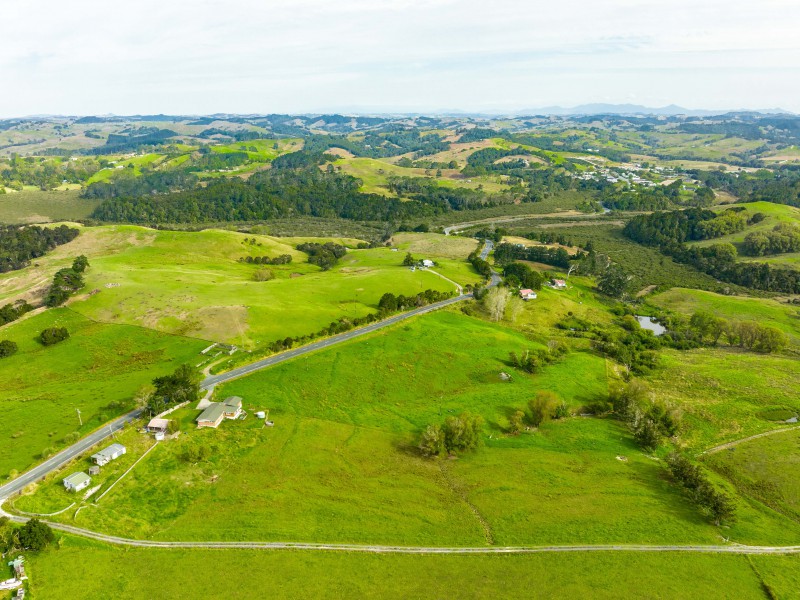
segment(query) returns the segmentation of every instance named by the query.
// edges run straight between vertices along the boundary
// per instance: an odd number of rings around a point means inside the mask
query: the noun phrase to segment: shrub
[[[253,279],[258,282],[262,282],[272,280],[274,277],[274,273],[269,269],[264,268],[260,268],[255,271],[253,275]]]
[[[40,333],[39,340],[43,345],[48,346],[58,343],[69,338],[69,333],[67,329],[63,327],[54,327],[52,328],[47,328]]]
[[[2,340],[0,343],[0,358],[8,357],[14,354],[18,351],[18,347],[16,343],[12,341],[8,340]]]

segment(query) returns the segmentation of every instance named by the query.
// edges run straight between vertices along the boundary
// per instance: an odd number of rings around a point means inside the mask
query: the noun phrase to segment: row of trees
[[[444,292],[428,289],[413,296],[397,295],[390,293],[385,293],[380,299],[378,305],[380,317],[394,312],[401,311],[424,306],[445,300],[452,297],[452,292]]]
[[[699,466],[694,464],[684,454],[673,452],[666,457],[666,463],[674,479],[687,491],[689,495],[705,514],[709,515],[717,526],[721,525],[724,521],[731,522],[735,521],[736,515],[735,506],[732,500],[724,493],[716,489]]]
[[[52,283],[44,299],[44,304],[49,307],[55,307],[64,304],[70,296],[84,287],[84,281],[82,276],[89,264],[88,259],[82,255],[74,259],[72,267],[59,270],[55,275]]]
[[[40,257],[60,245],[65,244],[75,239],[80,232],[76,229],[63,225],[53,228],[44,228],[36,226],[26,226],[0,225],[0,273],[21,269],[28,266],[32,259]]]
[[[476,449],[482,441],[483,417],[467,412],[465,412],[457,416],[448,416],[442,425],[434,424],[428,425],[422,433],[418,445],[419,449],[423,455],[431,457],[442,455],[446,453],[451,455]]]
[[[278,265],[290,264],[292,261],[292,256],[288,254],[285,254],[274,257],[262,256],[254,256],[240,257],[238,262],[244,262],[249,264]]]

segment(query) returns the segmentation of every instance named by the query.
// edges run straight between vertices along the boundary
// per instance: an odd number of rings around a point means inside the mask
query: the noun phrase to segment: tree
[[[539,391],[533,399],[529,400],[528,405],[528,420],[534,427],[538,427],[544,422],[548,420],[552,417],[553,410],[558,402],[558,397],[554,393],[547,391]]]
[[[410,252],[408,252],[405,257],[403,261],[403,266],[411,266],[415,265],[417,261],[414,258]]]
[[[397,299],[394,294],[386,292],[380,299],[378,306],[380,311],[386,313],[390,313],[398,311],[398,304]]]
[[[460,451],[465,451],[474,449],[479,445],[481,438],[480,439],[483,424],[483,420],[480,416],[466,412],[456,416],[448,416],[445,421],[443,429],[445,449],[451,454]]]
[[[151,416],[159,414],[172,405],[199,399],[200,385],[202,378],[201,374],[187,364],[183,364],[176,369],[173,374],[153,379],[154,391],[147,403],[147,410]]]
[[[83,273],[89,265],[89,262],[86,256],[80,255],[73,260],[72,270],[78,273]]]
[[[622,298],[626,294],[629,284],[629,277],[622,268],[615,264],[613,264],[606,268],[598,279],[598,288],[600,292],[613,298]]]
[[[509,433],[514,435],[518,435],[522,430],[524,422],[525,414],[522,410],[517,410],[511,415],[510,420]]]
[[[651,452],[655,450],[661,444],[662,436],[657,424],[651,417],[644,417],[639,420],[634,429],[634,437],[638,444],[645,450]]]
[[[21,546],[26,549],[36,552],[43,550],[46,546],[54,541],[55,537],[51,527],[35,518],[30,520],[18,530],[18,539]]]
[[[490,289],[486,295],[483,302],[486,309],[489,313],[490,317],[493,321],[500,321],[505,313],[505,308],[509,297],[509,293],[507,289],[497,286]]]
[[[507,317],[510,322],[514,323],[522,312],[524,308],[524,301],[518,297],[514,296],[509,298],[507,303],[506,314]]]
[[[441,427],[435,424],[433,425],[428,425],[423,432],[418,446],[423,455],[428,456],[437,456],[441,454],[445,451],[445,437]]]
[[[10,340],[2,340],[0,343],[0,358],[8,357],[14,354],[18,351],[18,347],[16,343]]]

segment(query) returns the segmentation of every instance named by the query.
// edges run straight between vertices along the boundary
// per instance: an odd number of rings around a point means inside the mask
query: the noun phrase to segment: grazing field
[[[498,378],[509,352],[540,346],[517,332],[446,310],[237,380],[216,391],[218,396],[240,395],[248,412],[268,409],[276,427],[264,427],[260,420],[226,421],[216,430],[193,428],[197,411],[187,407],[174,415],[184,432],[178,440],[162,443],[95,508],[64,513],[52,518],[91,529],[133,537],[169,540],[269,540],[429,545],[487,545],[626,542],[655,543],[717,542],[719,533],[665,477],[664,467],[638,450],[628,431],[615,420],[575,417],[545,423],[538,431],[508,436],[509,417],[540,389],[555,392],[575,413],[609,390],[604,358],[578,349],[534,375],[514,372],[510,383]],[[482,415],[486,422],[485,448],[453,460],[432,461],[421,457],[415,447],[417,435],[425,426],[466,410]],[[738,522],[725,533],[739,542],[788,542],[800,529],[761,507],[741,502]],[[32,496],[15,501],[15,507],[31,512],[69,505],[70,495],[59,488],[61,475],[56,475]],[[211,452],[206,459],[186,459],[201,445]],[[143,436],[131,429],[126,435]]]
[[[662,352],[661,368],[647,377],[656,396],[675,404],[683,410],[686,428],[683,439],[693,451],[702,451],[712,446],[787,425],[772,420],[770,413],[777,409],[800,412],[800,397],[796,394],[800,386],[800,362],[796,357],[781,355],[765,355],[721,348],[717,349],[701,349],[681,352],[668,350]]]
[[[0,406],[3,411],[3,440],[0,444],[0,475],[4,476],[13,469],[21,471],[36,462],[46,448],[57,450],[66,445],[68,436],[74,432],[82,436],[132,407],[132,399],[137,390],[153,378],[171,372],[182,362],[193,361],[201,349],[208,345],[205,341],[165,335],[138,327],[95,323],[68,309],[52,309],[0,328],[0,339],[10,339],[19,345],[19,353],[0,361]],[[35,339],[41,330],[54,326],[66,327],[70,333],[70,338],[53,346],[44,347]],[[81,409],[81,426],[76,409]]]
[[[299,336],[316,332],[341,317],[359,317],[376,310],[378,301],[385,292],[412,295],[427,289],[455,291],[454,284],[430,272],[402,267],[403,254],[386,248],[352,250],[329,272],[307,263],[307,255],[295,249],[296,244],[316,238],[275,238],[215,230],[196,232],[159,231],[131,226],[85,228],[77,239],[40,259],[37,265],[0,276],[0,300],[10,301],[19,297],[35,298],[43,294],[56,270],[70,264],[74,255],[87,254],[91,265],[86,274],[86,293],[73,299],[70,306],[79,313],[98,321],[139,325],[168,333],[234,343],[249,348],[289,336]],[[445,250],[440,273],[462,284],[473,283],[479,279],[465,259],[455,260],[452,245],[460,243],[445,241],[437,245]],[[244,256],[276,256],[289,253],[294,259],[290,264],[265,266],[275,277],[269,281],[253,281],[259,266],[238,261]],[[332,240],[355,247],[359,240]],[[439,256],[433,253],[425,257],[438,261]]]
[[[350,554],[271,552],[224,550],[167,550],[119,549],[67,537],[62,549],[47,552],[31,564],[42,576],[32,589],[61,597],[87,593],[96,598],[152,597],[176,598],[195,593],[210,598],[243,598],[259,595],[266,585],[278,597],[353,597],[376,598],[444,597],[451,593],[456,580],[461,598],[517,598],[570,596],[575,597],[617,598],[621,596],[633,598],[764,598],[760,582],[745,557],[682,554],[640,555],[634,553],[498,556],[381,556]],[[221,562],[227,564],[229,576],[200,583],[196,578],[183,578],[184,573],[214,570]],[[798,561],[794,558],[758,557],[758,564],[769,568],[778,562],[793,570]],[[60,561],[68,564],[75,577],[59,576]],[[231,591],[229,578],[237,580],[236,590]],[[635,568],[635,582],[626,576]]]
[[[44,223],[59,221],[72,221],[88,217],[99,201],[79,198],[79,190],[55,191],[29,191],[25,191],[0,194],[0,223],[13,224]]]
[[[445,598],[456,594],[463,599],[570,597],[656,599],[721,599],[764,600],[762,581],[744,556],[668,553],[568,553],[560,554],[451,556],[368,555],[353,553],[230,550],[117,548],[64,535],[64,543],[30,559],[31,589],[37,598],[91,597],[103,600],[122,598],[250,598],[262,596],[267,588],[272,596],[286,598]],[[796,589],[789,585],[798,566],[797,557],[753,557],[760,574],[780,598],[790,598]],[[197,574],[218,572],[223,564],[225,576],[201,577]]]
[[[788,334],[794,344],[800,344],[800,307],[772,299],[731,296],[684,288],[674,288],[666,292],[650,297],[648,301],[655,305],[687,316],[697,311],[706,311],[729,320],[751,320],[776,327]]]
[[[507,190],[509,186],[503,182],[501,176],[490,177],[484,176],[467,178],[456,169],[441,169],[442,175],[436,176],[436,169],[426,170],[427,169],[401,167],[387,161],[368,158],[340,158],[333,163],[336,167],[340,168],[343,172],[362,180],[362,192],[390,195],[387,185],[389,176],[424,177],[434,180],[440,185],[447,187],[456,187],[472,189],[476,189],[481,185],[483,190],[489,193],[499,192]]]
[[[694,245],[705,246],[722,243],[733,243],[741,253],[744,240],[749,233],[760,231],[771,231],[778,223],[789,223],[800,224],[800,208],[766,202],[754,202],[733,206],[746,208],[744,213],[747,217],[757,213],[765,214],[765,219],[759,223],[748,226],[742,231],[711,239],[690,243]],[[749,258],[742,254],[741,259],[763,261],[766,257],[759,257]],[[732,205],[724,205],[716,209],[720,211],[728,210]],[[778,260],[782,257],[778,255]]]
[[[756,498],[795,521],[800,521],[800,453],[800,428],[744,442],[733,447],[707,456],[704,460],[712,468],[733,482],[740,492]]]

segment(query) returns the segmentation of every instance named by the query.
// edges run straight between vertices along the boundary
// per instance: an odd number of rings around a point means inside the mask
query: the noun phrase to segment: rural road
[[[225,373],[208,377],[201,384],[202,389],[208,390],[221,383],[232,380],[318,350],[325,349],[340,343],[357,338],[416,316],[435,311],[439,309],[471,298],[472,294],[461,294],[451,298],[406,312],[369,325],[333,336],[244,366]],[[10,496],[21,491],[28,485],[46,476],[81,454],[91,447],[109,437],[123,426],[139,417],[142,411],[137,409],[109,423],[8,483],[0,487],[0,506]],[[486,239],[480,257],[486,260],[493,247],[493,243]],[[500,276],[493,272],[489,286],[496,286],[500,281]]]
[[[755,555],[800,554],[800,546],[751,546],[735,544],[717,545],[690,544],[684,545],[606,544],[515,546],[445,547],[322,543],[217,541],[202,542],[180,541],[138,540],[103,534],[59,523],[46,522],[54,529],[86,538],[117,545],[146,548],[193,548],[216,549],[300,550],[373,553],[378,554],[521,554],[575,552],[675,552],[740,554]],[[7,515],[13,522],[24,523],[29,519],[13,515]]]
[[[128,423],[139,417],[142,411],[136,410],[104,425],[99,429],[26,472],[7,484],[0,486],[0,502],[11,495],[20,491],[30,484],[42,478],[84,452],[91,447],[105,439]]]

